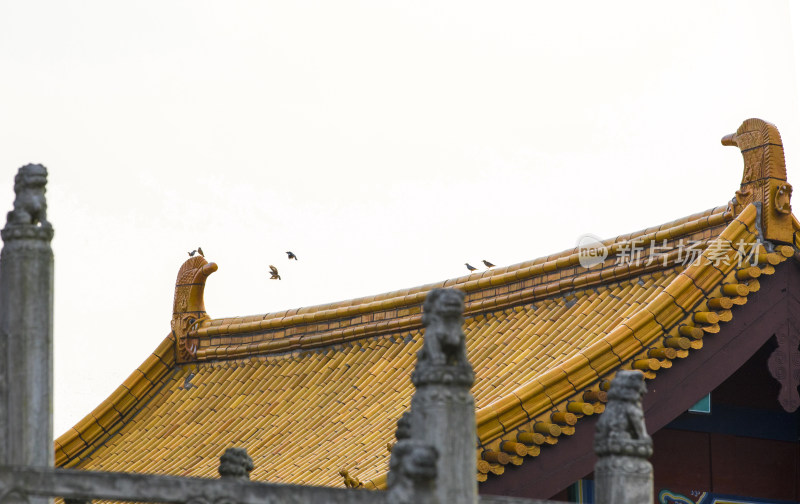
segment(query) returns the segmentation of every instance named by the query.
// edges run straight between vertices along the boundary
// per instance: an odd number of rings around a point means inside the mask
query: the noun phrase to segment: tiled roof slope
[[[104,403],[56,442],[57,466],[214,477],[217,457],[229,446],[245,446],[255,461],[254,480],[341,486],[340,467],[372,487],[383,487],[396,420],[409,405],[413,389],[409,377],[422,341],[420,309],[426,293],[434,287],[454,287],[466,292],[465,330],[469,357],[476,371],[475,395],[478,427],[478,480],[503,472],[506,464],[537,463],[537,456],[557,448],[559,439],[573,434],[581,418],[603,412],[607,383],[617,370],[637,368],[650,377],[671,367],[673,360],[687,357],[736,315],[736,307],[758,293],[760,275],[773,274],[795,249],[781,244],[769,252],[757,242],[765,233],[761,202],[735,203],[605,242],[609,256],[599,266],[582,268],[578,249],[540,259],[412,289],[339,303],[244,318],[209,319],[201,302],[204,279],[217,268],[201,258],[190,259],[179,272],[172,333],[137,371]],[[760,252],[754,266],[739,259],[753,250]],[[794,242],[799,227],[789,214],[789,237]]]

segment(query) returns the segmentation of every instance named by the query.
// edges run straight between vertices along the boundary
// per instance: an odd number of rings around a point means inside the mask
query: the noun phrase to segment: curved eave
[[[133,416],[150,397],[157,391],[158,387],[173,369],[176,362],[174,337],[169,334],[156,349],[112,394],[74,426],[55,440],[55,466],[60,467],[70,467],[79,461],[81,456],[101,444],[123,426],[126,420]]]
[[[709,307],[712,299],[725,298],[735,305],[745,304],[748,295],[759,290],[758,275],[775,273],[774,267],[794,254],[793,247],[779,246],[758,269],[758,273],[748,270],[755,278],[745,280],[741,272],[747,265],[740,266],[736,244],[754,244],[758,239],[756,227],[757,209],[751,204],[711,242],[701,256],[701,260],[686,267],[666,288],[634,313],[630,314],[608,335],[494,402],[479,409],[476,414],[479,440],[479,480],[485,480],[489,473],[502,474],[504,465],[485,460],[487,452],[506,452],[507,463],[519,465],[525,460],[540,455],[535,443],[528,443],[529,451],[521,456],[510,449],[504,450],[504,442],[518,443],[518,434],[522,432],[535,433],[534,423],[550,423],[554,412],[565,411],[569,402],[584,403],[587,392],[597,392],[605,387],[619,369],[641,369],[650,380],[661,370],[671,367],[671,358],[685,358],[691,350],[702,349],[702,334],[719,332],[719,324],[732,320],[732,310]],[[722,293],[725,284],[746,285],[747,293],[734,299]],[[681,326],[701,329],[696,338],[687,338],[679,332]],[[669,345],[679,349],[670,357],[656,351]],[[558,443],[558,436],[544,436],[541,444],[552,445]],[[561,432],[568,435],[574,433],[574,427],[569,426]],[[718,251],[727,250],[723,255]]]

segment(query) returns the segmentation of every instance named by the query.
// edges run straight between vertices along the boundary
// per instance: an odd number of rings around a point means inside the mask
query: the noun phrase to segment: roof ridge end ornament
[[[178,364],[193,361],[196,357],[198,339],[188,335],[198,328],[203,321],[211,319],[206,312],[203,298],[206,279],[218,269],[217,263],[209,263],[203,256],[194,256],[184,262],[179,271],[176,280],[171,328],[176,340],[176,355]]]
[[[790,199],[793,187],[787,182],[786,166],[781,136],[776,126],[761,119],[752,118],[744,121],[735,133],[724,136],[721,140],[723,146],[737,146],[741,151],[744,163],[744,169],[741,185],[731,203],[733,215],[738,216],[745,207],[751,203],[760,202],[762,207],[761,224],[765,240],[789,243],[793,242],[793,231]]]

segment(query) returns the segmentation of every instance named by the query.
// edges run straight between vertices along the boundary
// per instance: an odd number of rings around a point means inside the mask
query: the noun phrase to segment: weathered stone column
[[[45,188],[48,170],[42,165],[27,165],[19,169],[14,186],[16,196],[13,210],[7,214],[7,223],[0,233],[4,242],[0,258],[0,464],[52,467],[54,463],[52,415],[53,356],[53,254],[50,244],[54,231],[46,217]]]
[[[611,384],[608,394],[608,401],[605,411],[597,421],[594,448],[599,459],[595,466],[595,503],[600,504],[650,504],[654,503],[653,473],[652,466],[647,459],[653,454],[652,440],[646,431],[641,400],[646,391],[643,374],[639,371],[619,371]]]
[[[387,504],[440,504],[436,492],[436,482],[438,453],[434,447],[418,439],[412,438],[410,414],[409,410],[397,421],[396,440],[391,452],[389,472],[387,476]]]
[[[429,293],[424,303],[422,320],[425,330],[422,349],[417,353],[417,364],[411,378],[416,389],[411,402],[411,429],[413,438],[433,447],[438,453],[436,484],[436,494],[440,503],[477,503],[477,481],[475,404],[470,389],[474,381],[474,372],[467,358],[465,337],[463,331],[464,294],[460,291],[451,289],[435,289]]]

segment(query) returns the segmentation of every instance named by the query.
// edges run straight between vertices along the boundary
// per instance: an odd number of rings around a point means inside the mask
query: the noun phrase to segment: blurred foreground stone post
[[[8,212],[6,225],[0,233],[4,244],[0,257],[0,426],[0,464],[52,467],[54,463],[52,415],[53,355],[53,255],[50,244],[54,231],[46,216],[45,186],[47,181],[47,169],[41,165],[27,165],[20,168],[14,182],[15,198],[13,211]],[[34,498],[30,502],[48,502],[47,498]]]
[[[646,391],[643,374],[639,371],[619,371],[612,382],[608,394],[608,401],[605,411],[600,417],[597,423],[594,444],[594,449],[599,459],[595,466],[595,504],[650,504],[654,503],[653,469],[648,459],[653,453],[652,440],[646,431],[641,400]]]
[[[410,416],[409,410],[397,421],[396,442],[391,450],[389,472],[387,476],[387,504],[439,504],[436,492],[436,483],[438,452],[434,447],[420,440],[412,437]]]
[[[423,305],[422,323],[425,328],[423,345],[417,356],[417,363],[411,379],[416,388],[411,403],[411,427],[412,437],[434,448],[438,453],[436,484],[435,490],[440,504],[451,502],[462,503],[477,503],[476,427],[474,399],[470,391],[474,378],[474,372],[467,358],[465,337],[463,330],[464,293],[453,289],[435,289],[428,294]]]
[[[250,473],[254,468],[254,464],[252,459],[247,453],[246,449],[242,448],[233,447],[227,449],[220,458],[220,463],[218,469],[221,478],[228,478],[246,480],[250,479]]]

